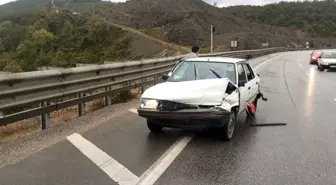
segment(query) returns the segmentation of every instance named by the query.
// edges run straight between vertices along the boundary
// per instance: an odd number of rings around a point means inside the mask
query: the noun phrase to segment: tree
[[[78,16],[66,11],[61,11],[57,14],[42,10],[31,12],[31,15],[25,15],[27,19],[22,18],[18,15],[6,21],[0,22],[0,34],[1,38],[0,47],[0,65],[1,69],[6,68],[6,70],[19,71],[17,65],[24,71],[28,71],[37,70],[38,67],[45,66],[73,67],[78,63],[101,63],[105,60],[124,58],[129,56],[130,37],[126,37],[124,31],[114,26],[105,19],[98,16],[85,15]],[[1,52],[9,54],[10,57],[5,59]]]
[[[22,72],[22,70],[18,63],[15,61],[11,61],[4,67],[3,71],[14,73]]]

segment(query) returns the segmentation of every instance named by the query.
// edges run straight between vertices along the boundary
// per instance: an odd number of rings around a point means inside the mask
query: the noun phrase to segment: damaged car
[[[176,65],[168,75],[164,75],[165,82],[156,85],[149,88],[142,94],[138,111],[139,116],[147,119],[147,127],[153,132],[159,132],[165,127],[182,129],[195,128],[212,128],[220,138],[228,141],[232,139],[235,129],[237,115],[247,110],[250,116],[254,116],[257,106],[257,101],[262,95],[259,88],[260,79],[245,59],[224,57],[198,57],[185,60]]]

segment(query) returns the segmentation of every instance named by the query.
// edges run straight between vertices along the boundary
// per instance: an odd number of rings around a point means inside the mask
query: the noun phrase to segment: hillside
[[[328,0],[324,1],[315,1],[293,2],[283,2],[275,4],[271,4],[264,6],[236,6],[225,8],[222,10],[234,16],[239,17],[243,19],[261,23],[271,25],[296,28],[309,33],[316,37],[327,37],[331,36],[336,37],[336,0]]]
[[[215,25],[216,29],[214,40],[215,51],[226,51],[230,49],[230,41],[238,39],[238,49],[254,49],[261,48],[262,43],[269,42],[271,47],[284,46],[296,47],[303,44],[307,41],[314,43],[315,47],[322,47],[336,43],[335,37],[335,12],[328,8],[334,6],[335,1],[304,3],[283,3],[268,5],[264,7],[240,6],[225,8],[217,8],[199,0],[130,0],[125,3],[113,3],[96,0],[93,9],[91,1],[81,0],[54,0],[55,8],[50,4],[50,0],[19,0],[19,1],[6,4],[0,7],[0,68],[19,70],[33,70],[40,65],[48,65],[66,67],[72,66],[76,63],[101,63],[105,60],[113,60],[145,58],[175,55],[186,51],[185,47],[197,44],[201,46],[201,52],[208,52],[210,43],[210,24]],[[45,50],[40,47],[45,45],[51,48]],[[62,12],[56,14],[56,9]],[[310,10],[315,6],[315,10]],[[64,34],[68,32],[72,34]]]
[[[0,6],[0,19],[17,13],[24,13],[41,8],[49,6],[51,6],[51,0],[17,0]],[[87,1],[88,0],[54,0],[54,4],[59,7],[63,7],[68,6],[66,7],[70,8],[74,10],[92,9],[92,5],[91,0]],[[105,5],[109,5],[114,3],[98,0],[94,0],[96,8],[100,9],[104,8]]]
[[[110,6],[101,13],[112,22],[132,27],[142,31],[150,35],[160,38],[164,40],[182,45],[188,45],[199,44],[204,48],[208,48],[210,41],[210,24],[216,25],[216,32],[214,37],[216,49],[224,50],[228,49],[230,41],[239,38],[239,49],[243,49],[260,48],[262,43],[269,39],[271,46],[284,46],[288,45],[293,46],[304,45],[307,40],[313,42],[318,46],[322,46],[329,43],[329,39],[314,39],[309,34],[294,28],[286,27],[282,27],[275,25],[267,25],[263,23],[256,23],[250,20],[235,16],[232,11],[230,12],[225,9],[216,8],[200,0],[162,0],[158,1],[152,0],[131,0],[126,3]]]
[[[36,70],[40,67],[44,66],[63,67],[74,67],[78,63],[83,63],[100,64],[105,61],[126,60],[169,56],[179,54],[180,48],[174,48],[163,42],[158,42],[131,31],[126,27],[113,24],[109,22],[104,18],[100,16],[83,13],[78,15],[64,9],[59,9],[58,12],[51,8],[42,8],[35,11],[8,16],[6,20],[0,22],[0,70],[15,72]],[[141,45],[146,44],[147,48]]]

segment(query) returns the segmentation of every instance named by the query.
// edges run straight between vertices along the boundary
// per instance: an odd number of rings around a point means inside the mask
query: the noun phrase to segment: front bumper
[[[336,68],[336,63],[320,63],[320,65],[324,68]]]
[[[310,63],[317,63],[317,59],[312,59],[311,57]]]
[[[139,108],[138,111],[139,116],[149,119],[156,123],[166,127],[179,128],[191,128],[198,127],[196,128],[213,127],[219,127],[223,126],[229,120],[230,116],[230,112],[222,110],[216,108],[206,109],[188,109],[172,111],[167,111],[153,110],[143,109]]]

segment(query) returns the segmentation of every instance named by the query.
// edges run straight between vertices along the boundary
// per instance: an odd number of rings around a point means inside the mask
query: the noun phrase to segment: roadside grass
[[[18,139],[32,134],[41,131],[41,122],[40,117],[35,117],[13,123],[6,126],[0,127],[0,144]],[[51,127],[66,123],[77,118],[77,106],[70,107],[53,112],[50,115],[50,125]],[[115,96],[111,97],[111,105],[127,101],[132,99],[139,98],[140,93],[140,89],[137,88],[130,91],[116,94]],[[105,102],[104,98],[95,100],[85,103],[85,114],[89,113],[102,108],[105,107]]]

